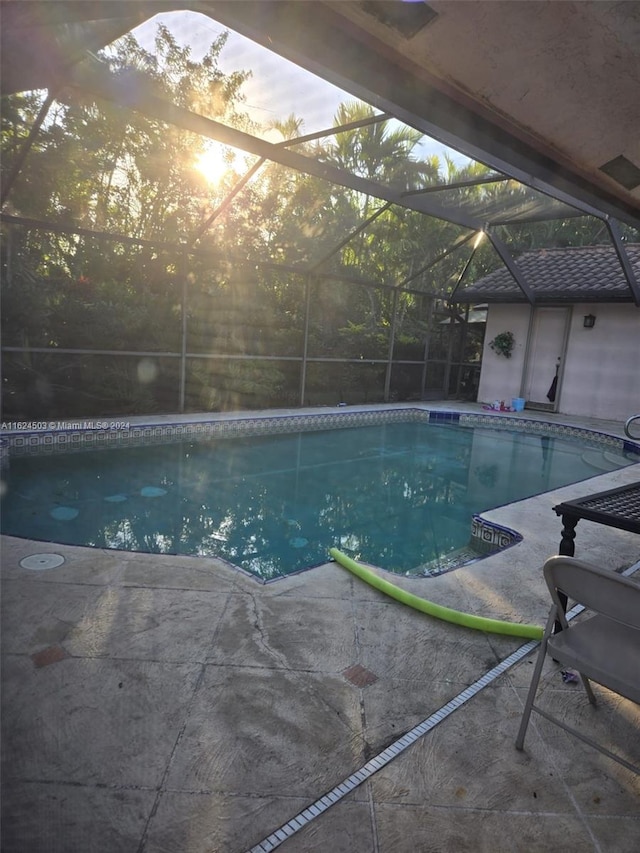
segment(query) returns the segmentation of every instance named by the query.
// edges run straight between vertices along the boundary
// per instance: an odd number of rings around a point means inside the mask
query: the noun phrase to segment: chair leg
[[[524,745],[524,741],[533,706],[543,664],[546,653],[546,641],[540,650],[530,685],[515,745],[518,750],[522,750]]]
[[[549,617],[542,640],[531,681],[515,745],[518,750],[522,750],[524,745],[524,741],[534,702],[544,662],[547,652],[548,637],[553,629],[555,618],[554,608]]]
[[[590,704],[595,706],[597,705],[597,701],[590,684],[589,680],[581,673],[579,673],[581,679],[589,700]]]

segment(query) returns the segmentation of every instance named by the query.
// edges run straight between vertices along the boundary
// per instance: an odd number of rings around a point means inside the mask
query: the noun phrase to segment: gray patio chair
[[[544,566],[544,575],[553,602],[541,644],[515,745],[522,751],[531,712],[534,711],[639,775],[640,769],[540,707],[534,702],[546,654],[564,666],[575,669],[580,675],[590,703],[595,706],[596,701],[589,679],[635,702],[640,704],[640,582],[570,557],[556,556],[547,560]],[[595,614],[588,617],[567,623],[559,595],[559,590]],[[562,630],[553,635],[555,619],[560,621]]]

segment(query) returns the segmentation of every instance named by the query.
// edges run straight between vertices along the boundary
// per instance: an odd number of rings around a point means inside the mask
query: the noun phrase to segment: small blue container
[[[523,411],[525,407],[525,398],[512,398],[512,409],[517,412]]]

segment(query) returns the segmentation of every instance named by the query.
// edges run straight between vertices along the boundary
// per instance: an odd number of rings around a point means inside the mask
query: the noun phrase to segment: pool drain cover
[[[41,554],[36,554],[23,558],[20,562],[20,566],[26,569],[37,571],[42,571],[59,567],[65,562],[64,558],[60,555],[51,553],[43,553]]]

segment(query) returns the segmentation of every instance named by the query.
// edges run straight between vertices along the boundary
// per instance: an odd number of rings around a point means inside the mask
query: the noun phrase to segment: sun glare
[[[223,146],[212,143],[206,147],[204,151],[195,158],[195,168],[202,174],[209,184],[216,184],[220,182],[226,173],[231,167],[228,151]]]

